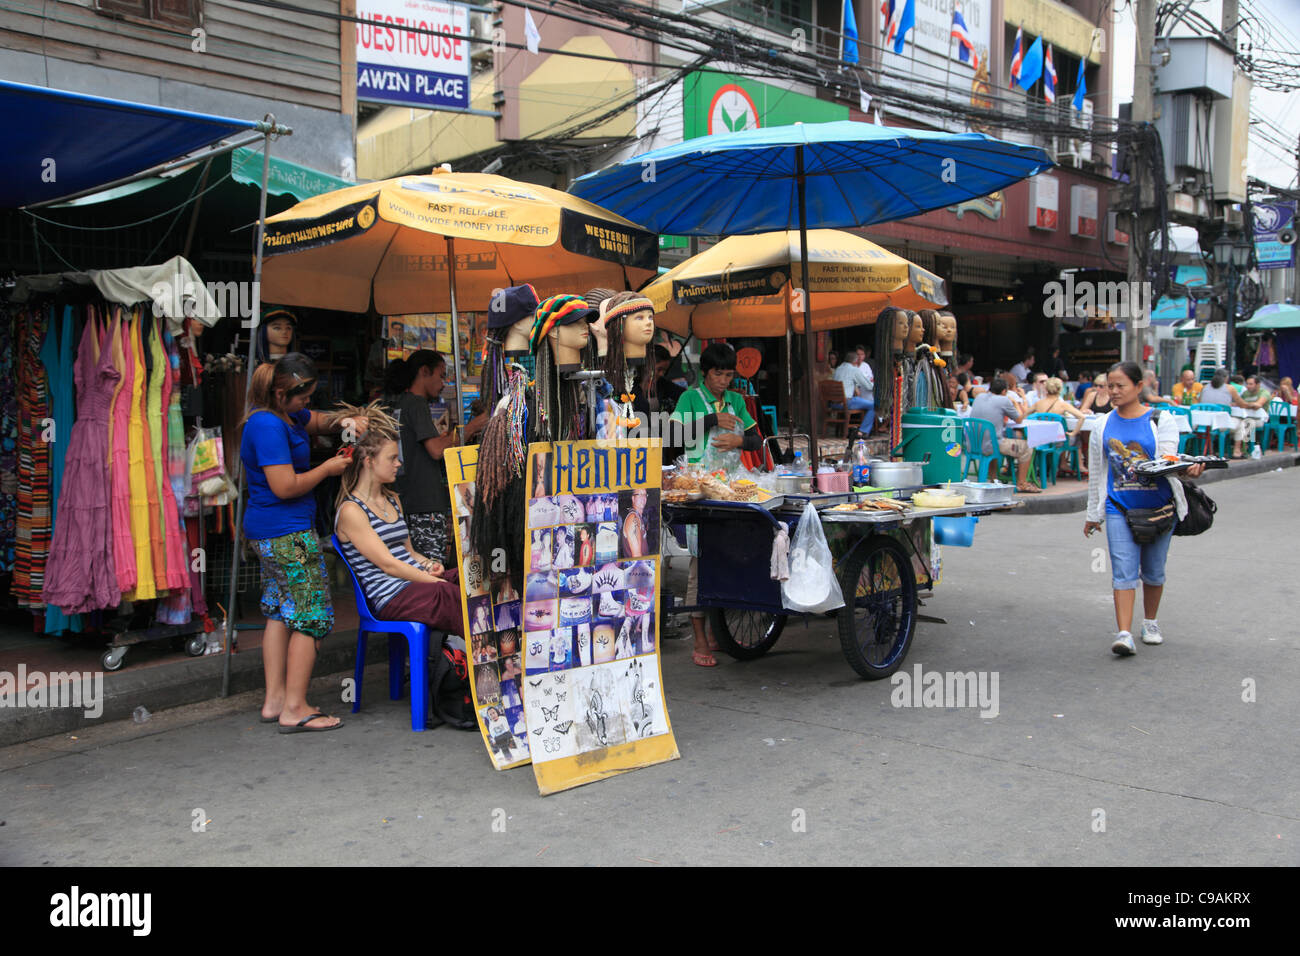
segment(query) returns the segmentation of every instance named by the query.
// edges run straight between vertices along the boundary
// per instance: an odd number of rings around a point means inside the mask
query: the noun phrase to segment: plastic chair
[[[972,462],[977,466],[976,481],[985,481],[986,467],[989,462],[997,462],[1001,456],[998,450],[997,438],[992,424],[982,419],[974,418],[963,419],[963,454],[962,477],[966,479]],[[993,449],[993,453],[985,454],[981,451],[985,446],[985,437],[987,437]]]
[[[359,619],[353,708],[352,713],[359,712],[368,633],[386,633],[390,635],[388,643],[389,657],[390,699],[400,700],[403,674],[403,645],[391,635],[404,637],[410,661],[411,703],[411,722],[413,732],[425,731],[429,702],[428,672],[427,663],[431,634],[442,634],[421,623],[379,620],[373,616],[362,588],[342,549],[335,534],[331,539],[336,554],[347,569],[352,580]]]
[[[1288,428],[1294,428],[1294,424],[1288,424],[1290,420],[1290,413],[1289,406],[1280,400],[1272,400],[1267,407],[1269,422],[1261,423],[1256,427],[1256,437],[1261,446],[1263,452],[1268,452],[1272,435],[1277,435],[1278,451],[1283,450],[1285,443],[1285,435]]]
[[[1232,434],[1231,430],[1221,429],[1210,430],[1209,428],[1202,428],[1197,430],[1197,434],[1204,438],[1204,454],[1210,454],[1214,448],[1213,444],[1217,438],[1218,456],[1227,457],[1227,443]],[[1198,403],[1191,406],[1192,411],[1230,412],[1230,406],[1214,403]]]
[[[779,425],[777,411],[777,407],[773,405],[763,405],[760,407],[763,415],[770,422],[771,426],[768,437],[777,435],[779,431]]]
[[[1190,420],[1191,416],[1191,412],[1190,408],[1181,406],[1165,406],[1162,410],[1168,413],[1179,415]],[[1195,437],[1193,432],[1187,432],[1179,434],[1178,454],[1184,454],[1190,441]]]
[[[1046,489],[1048,483],[1056,484],[1058,467],[1060,456],[1068,447],[1068,441],[1063,440],[1050,443],[1033,449],[1039,487]],[[1026,416],[1026,420],[1054,421],[1061,425],[1063,431],[1067,431],[1064,416],[1052,413],[1032,413]]]

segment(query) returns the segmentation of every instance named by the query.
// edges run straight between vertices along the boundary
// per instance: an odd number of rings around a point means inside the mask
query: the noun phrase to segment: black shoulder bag
[[[1201,534],[1212,526],[1217,507],[1216,503],[1198,486],[1183,478],[1178,478],[1182,485],[1187,505],[1187,516],[1176,524],[1174,534],[1180,536],[1189,536]]]

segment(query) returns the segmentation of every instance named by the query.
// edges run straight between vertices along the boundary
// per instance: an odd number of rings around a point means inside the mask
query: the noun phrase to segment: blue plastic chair
[[[1285,443],[1285,435],[1288,428],[1295,428],[1290,422],[1290,410],[1288,405],[1280,400],[1271,400],[1267,408],[1270,417],[1268,422],[1259,424],[1256,430],[1256,436],[1264,452],[1269,451],[1271,437],[1276,435],[1279,451],[1283,450]]]
[[[1198,429],[1197,434],[1203,436],[1205,443],[1205,453],[1209,454],[1213,448],[1211,443],[1217,441],[1218,455],[1222,457],[1227,457],[1227,443],[1233,433],[1229,430],[1223,429],[1211,430],[1207,428]],[[1214,403],[1198,403],[1191,406],[1192,411],[1199,410],[1217,412],[1231,412],[1230,406]]]
[[[1040,487],[1046,488],[1048,483],[1056,484],[1058,467],[1062,454],[1073,451],[1075,472],[1078,473],[1077,449],[1070,449],[1067,439],[1040,446],[1034,450]],[[1027,420],[1053,421],[1059,424],[1064,432],[1068,430],[1064,416],[1053,413],[1033,413],[1026,416]]]
[[[1000,456],[996,435],[992,424],[982,419],[967,418],[963,422],[963,460],[962,473],[963,479],[968,476],[970,466],[973,462],[977,466],[976,480],[981,482],[986,480],[986,467],[989,462],[998,462]],[[993,449],[993,454],[984,454],[982,450],[985,446],[984,438],[987,437]]]
[[[776,406],[772,405],[761,405],[760,410],[762,415],[767,418],[771,425],[771,429],[768,433],[768,438],[777,435],[779,431],[778,415]]]
[[[1172,414],[1176,414],[1189,419],[1191,418],[1191,412],[1190,408],[1181,406],[1163,406],[1162,411]],[[1193,432],[1186,432],[1179,435],[1178,453],[1181,454],[1185,453],[1187,446],[1194,436]]]
[[[403,674],[403,643],[393,639],[393,634],[404,638],[410,661],[411,702],[411,722],[413,732],[424,732],[429,704],[428,670],[427,663],[431,634],[439,634],[423,623],[380,620],[373,616],[362,588],[343,552],[338,538],[335,534],[331,540],[336,554],[348,570],[353,586],[359,619],[355,677],[354,698],[352,714],[360,710],[363,672],[369,633],[388,633],[390,700],[400,700]]]

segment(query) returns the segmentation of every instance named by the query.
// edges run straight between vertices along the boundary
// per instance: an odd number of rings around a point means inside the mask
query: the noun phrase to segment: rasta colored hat
[[[536,308],[534,324],[530,334],[530,350],[536,353],[540,343],[556,325],[567,325],[580,321],[591,322],[596,316],[596,311],[590,308],[584,298],[575,295],[562,294],[552,296],[540,303]]]
[[[488,328],[493,330],[505,328],[532,316],[539,303],[539,297],[530,283],[498,290],[493,294],[488,312]]]
[[[296,328],[298,321],[295,315],[286,309],[279,308],[264,314],[259,321],[263,324],[268,324],[273,321],[281,319],[289,320]]]
[[[654,305],[648,297],[638,296],[613,306],[602,305],[602,317],[607,327],[615,320],[640,311],[647,310],[654,312]]]

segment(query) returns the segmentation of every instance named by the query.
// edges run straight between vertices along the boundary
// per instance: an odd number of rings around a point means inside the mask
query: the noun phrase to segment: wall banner
[[[472,671],[471,686],[479,727],[495,769],[502,770],[529,763],[529,737],[522,699],[522,601],[507,577],[503,559],[495,562],[470,552],[469,531],[473,508],[478,446],[450,448],[444,454],[451,494],[456,543],[460,557],[461,596],[465,641]]]
[[[528,453],[527,571],[523,604],[523,662],[526,722],[538,789],[544,795],[679,757],[663,695],[658,632],[660,617],[660,442],[633,440],[532,444]]]

